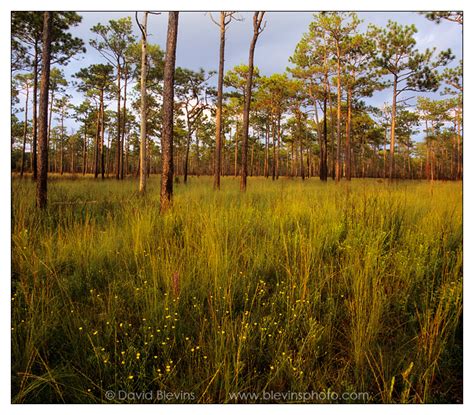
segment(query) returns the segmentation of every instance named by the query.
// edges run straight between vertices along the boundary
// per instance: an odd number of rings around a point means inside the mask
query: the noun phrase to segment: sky
[[[293,53],[296,45],[306,31],[313,17],[313,12],[267,12],[265,16],[266,25],[265,29],[258,39],[255,51],[255,64],[263,75],[270,75],[276,72],[284,72],[290,64],[288,59]],[[219,29],[205,12],[181,12],[179,18],[176,65],[196,70],[202,67],[207,70],[218,70]],[[437,25],[416,12],[382,12],[358,12],[359,18],[363,20],[359,30],[365,31],[369,22],[383,27],[390,19],[402,24],[415,24],[418,30],[416,37],[418,50],[435,47],[439,51],[450,48],[456,57],[451,66],[455,65],[462,56],[462,26],[446,20]],[[89,39],[96,37],[89,29],[98,23],[106,24],[109,20],[128,16],[132,18],[135,35],[139,38],[139,30],[135,21],[135,12],[79,12],[83,19],[77,27],[71,29],[72,34],[83,39],[87,48],[87,52],[71,61],[64,71],[68,79],[82,67],[95,63],[105,62],[104,58],[89,45]],[[226,71],[239,64],[248,63],[248,48],[253,31],[252,24],[252,12],[240,12],[241,21],[234,21],[228,27],[226,36],[225,67]],[[167,12],[160,15],[149,15],[148,25],[149,41],[165,49],[167,22]],[[391,92],[388,88],[365,100],[367,104],[379,107],[385,102],[391,102]],[[78,104],[82,98],[71,86],[68,92],[74,95],[73,103]],[[424,94],[434,98],[440,97],[439,93]],[[408,93],[404,98],[421,94]],[[74,127],[73,121],[69,121],[68,126]],[[210,82],[217,82],[216,75]],[[213,16],[218,17],[216,11]]]

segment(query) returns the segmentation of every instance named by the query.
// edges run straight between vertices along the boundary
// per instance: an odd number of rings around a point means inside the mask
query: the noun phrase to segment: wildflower
[[[128,379],[132,380],[134,377],[133,375],[130,375],[129,374]]]
[[[270,366],[270,370],[274,370],[274,366]]]
[[[82,325],[80,328],[79,326],[79,330],[82,331],[83,329]]]
[[[93,332],[93,335],[97,335],[98,333],[97,329],[96,331]]]

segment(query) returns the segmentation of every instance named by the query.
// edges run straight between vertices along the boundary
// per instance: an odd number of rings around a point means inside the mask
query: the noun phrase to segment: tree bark
[[[116,157],[116,178],[118,181],[121,177],[121,135],[121,67],[119,59],[117,62],[117,134]]]
[[[29,90],[29,86],[27,82],[26,86],[26,90],[25,109],[24,128],[23,135],[22,151],[21,166],[20,177],[23,177],[24,174],[25,158],[26,143],[28,127],[28,112]]]
[[[104,90],[101,90],[100,99],[100,133],[99,131],[100,137],[100,153],[101,171],[101,175],[102,181],[105,177],[105,153],[104,149],[105,133],[105,122],[104,99]]]
[[[161,187],[160,199],[161,205],[161,211],[166,211],[170,206],[172,201],[173,185],[173,115],[174,93],[174,79],[178,25],[179,12],[169,12],[166,53],[164,68],[163,108],[162,154],[162,164]]]
[[[87,165],[87,124],[88,123],[84,122],[84,136],[83,155],[82,173],[83,177],[86,173]]]
[[[351,181],[351,128],[352,106],[352,90],[349,86],[347,93],[347,115],[346,128],[345,163],[345,176],[347,181]]]
[[[269,124],[267,123],[265,130],[265,150],[264,169],[264,177],[268,179],[269,173]]]
[[[190,130],[189,129],[189,119],[188,121],[188,129],[186,145],[185,152],[184,168],[183,177],[183,183],[187,185],[188,169],[189,159],[189,155],[191,140],[192,135]]]
[[[140,91],[141,96],[140,105],[140,163],[139,174],[140,178],[139,187],[139,191],[142,195],[146,190],[146,156],[147,148],[146,150],[147,130],[147,90],[146,86],[147,64],[147,20],[148,12],[144,12],[142,27],[142,37],[141,60],[141,68]]]
[[[238,173],[238,131],[238,122],[237,120],[235,136],[234,155],[234,176],[237,177]]]
[[[281,135],[281,114],[282,113],[278,114],[277,127],[277,149],[276,168],[276,179],[279,179],[280,161],[280,155]]]
[[[48,139],[47,135],[48,115],[48,102],[49,88],[50,68],[51,46],[51,37],[53,12],[44,12],[43,19],[43,39],[42,62],[42,71],[40,91],[38,138],[39,143],[38,172],[38,176],[36,194],[36,206],[44,210],[47,205],[47,185],[48,163]]]
[[[61,139],[60,146],[60,175],[62,176],[64,172],[64,109],[62,109],[61,116],[61,128],[60,141]]]
[[[272,126],[272,152],[273,152],[272,156],[273,160],[272,161],[272,180],[274,181],[276,177],[276,131],[275,123],[273,120],[271,124]]]
[[[240,187],[241,191],[245,191],[247,186],[247,154],[249,127],[249,120],[251,100],[253,77],[254,53],[257,40],[261,30],[261,26],[263,18],[265,12],[255,12],[254,15],[253,22],[254,32],[250,46],[249,53],[248,69],[247,80],[245,90],[245,98],[243,116],[242,144],[241,165],[241,178]]]
[[[97,178],[99,173],[99,166],[100,144],[100,137],[101,125],[100,127],[101,121],[101,108],[102,104],[100,101],[98,109],[97,110],[96,133],[95,138],[95,147],[94,168],[94,178]]]
[[[33,132],[32,165],[32,176],[33,180],[37,180],[38,171],[37,160],[37,153],[38,131],[38,118],[37,109],[38,105],[37,101],[38,97],[38,61],[39,49],[38,42],[36,39],[34,48],[33,73],[33,111],[32,118],[33,116],[32,125]]]
[[[224,65],[225,47],[225,12],[220,12],[220,46],[219,59],[218,82],[216,112],[216,142],[214,170],[214,189],[220,190],[220,179],[222,167],[221,152],[222,154],[222,112],[223,90]]]
[[[393,91],[392,107],[391,118],[391,125],[390,144],[389,167],[389,180],[393,180],[395,172],[394,171],[394,167],[395,137],[396,120],[397,100],[397,86],[398,78],[395,74],[394,78]]]
[[[323,105],[323,118],[324,116],[323,125],[323,134],[320,146],[320,180],[326,182],[328,173],[327,162],[327,95],[325,95]]]
[[[340,48],[338,43],[337,45],[337,138],[336,161],[336,182],[339,182],[341,177],[341,132],[341,69]]]
[[[120,155],[121,159],[120,166],[121,164],[120,174],[120,178],[123,179],[124,177],[124,171],[127,175],[127,170],[126,163],[124,163],[124,150],[125,138],[127,119],[127,106],[126,108],[127,100],[128,68],[126,62],[124,64],[124,84],[123,105],[123,109],[122,126],[121,146],[121,150]]]

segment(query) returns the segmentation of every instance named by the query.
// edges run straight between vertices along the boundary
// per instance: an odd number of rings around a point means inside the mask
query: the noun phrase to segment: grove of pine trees
[[[462,59],[457,66],[448,65],[454,58],[450,50],[418,49],[416,42],[417,27],[390,21],[385,28],[369,24],[366,32],[361,29],[362,22],[355,12],[315,12],[313,20],[295,48],[286,72],[263,76],[254,64],[257,41],[267,24],[264,12],[255,12],[248,61],[232,68],[225,67],[226,32],[229,25],[237,25],[242,19],[237,12],[223,12],[210,18],[219,28],[220,47],[216,54],[216,71],[192,70],[175,66],[179,14],[170,11],[165,51],[148,41],[149,22],[157,13],[145,12],[141,19],[122,18],[92,26],[89,46],[98,51],[103,60],[83,67],[69,79],[65,78],[63,69],[72,59],[86,52],[85,40],[73,37],[70,28],[81,24],[81,16],[73,12],[13,12],[12,20],[12,171],[23,177],[28,173],[38,184],[38,206],[46,206],[47,173],[93,175],[95,179],[140,177],[140,192],[145,192],[147,176],[162,173],[162,207],[171,201],[173,182],[182,176],[185,184],[192,175],[214,175],[214,189],[220,189],[220,176],[241,176],[241,191],[246,189],[248,176],[318,178],[323,181],[359,178],[458,180],[462,178]],[[424,15],[436,24],[443,20],[462,25],[462,17],[455,13],[433,12]],[[365,99],[383,90],[391,91],[392,100],[381,108],[370,106]],[[440,99],[431,99],[416,93],[441,91]],[[80,104],[72,105],[71,96],[78,93],[84,98]],[[134,23],[139,29],[142,38],[134,36]]]

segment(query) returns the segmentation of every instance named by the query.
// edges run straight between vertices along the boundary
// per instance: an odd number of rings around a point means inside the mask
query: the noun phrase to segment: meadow
[[[188,185],[176,184],[173,208],[163,215],[159,211],[159,177],[150,178],[147,196],[140,196],[134,179],[95,181],[91,178],[61,178],[53,175],[49,183],[49,206],[44,212],[34,208],[35,187],[31,180],[12,179],[12,401],[16,403],[97,403],[149,401],[137,393],[160,390],[174,393],[163,401],[155,397],[150,401],[210,403],[261,402],[262,392],[351,392],[345,400],[321,399],[325,402],[462,403],[462,182],[401,181],[390,184],[380,180],[358,179],[336,185],[332,181],[250,178],[247,193],[240,193],[238,180],[223,178],[221,192],[212,191],[212,178],[190,178]],[[135,393],[124,398],[106,393],[122,391]],[[234,392],[261,394],[235,396]]]

